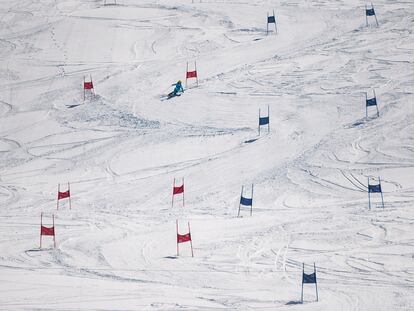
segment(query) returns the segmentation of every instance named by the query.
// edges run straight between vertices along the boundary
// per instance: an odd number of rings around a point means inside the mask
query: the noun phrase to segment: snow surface
[[[379,0],[374,3],[380,25],[366,27],[363,0],[301,0],[291,1],[205,0],[192,4],[190,0],[117,0],[117,5],[103,5],[103,1],[57,0],[0,0],[0,310],[414,310],[414,109],[414,1]],[[197,61],[201,85],[189,87],[182,97],[162,102],[160,97],[172,90],[171,83],[184,78],[186,62]],[[320,302],[315,302],[315,287],[306,284],[304,304],[299,303],[303,261],[309,273],[316,262]],[[180,257],[176,257],[176,218],[182,234],[190,220],[195,257],[191,258],[188,245],[181,246]],[[53,249],[52,238],[45,237],[39,250],[39,224],[41,211],[47,226],[55,213],[57,248]],[[171,205],[172,179],[185,177],[185,208]],[[372,209],[368,211],[367,178],[380,176],[386,208],[382,209],[379,195],[372,194]],[[236,218],[241,187],[248,189],[254,183],[253,217],[245,207]],[[72,211],[66,202],[56,211],[57,183],[71,181]],[[258,110],[266,111],[270,105],[271,132],[257,136]],[[92,75],[97,96],[83,101],[82,77]],[[370,107],[370,117],[365,118],[365,91],[370,96],[376,90],[381,117]],[[266,14],[275,9],[279,33],[266,36]]]

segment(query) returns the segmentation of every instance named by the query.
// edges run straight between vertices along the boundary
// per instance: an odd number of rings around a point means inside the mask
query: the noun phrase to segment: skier
[[[178,94],[179,92],[183,93],[184,91],[184,89],[183,89],[181,80],[178,80],[176,84],[172,84],[172,86],[175,86],[174,90],[170,93],[168,95],[168,99],[172,98],[173,97],[181,95],[182,94]]]

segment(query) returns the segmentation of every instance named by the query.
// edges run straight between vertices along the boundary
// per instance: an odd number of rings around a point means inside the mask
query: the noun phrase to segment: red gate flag
[[[197,78],[197,71],[190,71],[188,72],[187,73],[186,77],[187,79],[190,78]]]
[[[58,200],[70,197],[70,190],[68,190],[64,192],[58,192]]]
[[[191,236],[191,231],[189,221],[188,224],[188,233],[184,234],[179,234],[178,220],[176,220],[176,225],[177,243],[177,256],[179,256],[179,244],[181,243],[190,242],[191,252],[193,258],[194,256],[192,241]]]
[[[171,207],[175,206],[174,205],[174,196],[177,195],[182,194],[182,201],[183,207],[185,206],[184,193],[184,178],[182,178],[182,185],[180,186],[176,186],[176,180],[174,177],[173,188],[172,198]]]
[[[87,90],[93,89],[93,83],[92,81],[90,82],[84,82],[84,89]]]
[[[54,236],[55,234],[54,227],[48,228],[50,227],[41,226],[41,235],[50,236]]]
[[[84,77],[84,86],[83,84],[84,92],[84,101],[86,98],[86,90],[90,90],[93,95],[95,94],[94,89],[93,80],[92,82],[92,77],[90,74],[90,81],[86,81],[85,76]]]
[[[70,184],[68,181],[68,190],[64,191],[60,191],[60,183],[58,184],[58,188],[57,205],[57,211],[59,208],[59,202],[60,200],[68,198],[69,202],[69,207],[71,210],[71,197],[70,188]]]
[[[194,70],[190,71],[189,70],[189,64],[187,61],[186,72],[186,89],[188,84],[188,79],[193,78],[195,78],[197,86],[198,86],[198,79],[197,66],[195,61],[194,64]]]
[[[173,192],[174,196],[176,194],[180,194],[184,192],[184,185],[177,187],[173,187]]]
[[[183,235],[177,234],[177,243],[184,243],[190,241],[191,241],[191,233],[188,233]]]
[[[41,213],[41,217],[40,232],[40,248],[42,248],[42,236],[53,236],[54,247],[56,247],[55,234],[54,213],[53,215],[52,213],[52,227],[49,227],[43,226],[43,213]]]

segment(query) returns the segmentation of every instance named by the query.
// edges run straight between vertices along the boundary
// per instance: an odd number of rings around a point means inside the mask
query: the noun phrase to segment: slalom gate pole
[[[95,96],[95,94],[94,86],[91,74],[90,75],[90,79],[92,86],[92,92]]]
[[[318,301],[318,291],[317,282],[316,271],[316,267],[314,262],[314,270],[315,280],[316,296],[316,301]]]
[[[384,204],[383,195],[381,183],[380,177],[378,177],[379,178],[379,182],[381,189],[381,193],[380,191],[381,194],[382,204],[383,210],[385,208]]]
[[[269,19],[269,13],[267,13],[267,28],[266,35],[268,35],[269,29],[269,24],[268,19],[269,21],[268,17]]]
[[[184,177],[182,177],[182,181],[183,191],[182,195],[183,199],[183,209],[185,206],[185,196],[184,198],[185,194],[185,188],[184,181]]]
[[[304,268],[304,264],[303,262],[302,277],[302,282],[301,297],[301,301],[303,304],[303,282]]]
[[[71,211],[71,194],[70,187],[70,183],[68,182],[69,197],[69,205]]]
[[[173,186],[172,201],[171,208],[173,208],[174,198],[174,193],[175,183],[175,179],[174,177]]]
[[[270,109],[268,104],[268,121],[269,119],[268,126],[268,133],[270,133]]]
[[[179,232],[178,234],[178,218],[176,221],[176,230],[177,236],[176,234],[177,249],[177,256],[179,256],[179,249],[178,236]]]
[[[193,246],[192,242],[192,238],[190,226],[189,221],[188,224],[188,228],[190,236],[190,242],[192,257],[194,257]]]
[[[260,119],[261,115],[260,110],[259,108],[259,120],[258,131],[259,137],[260,135]]]
[[[195,63],[196,79],[197,86],[199,86],[198,75],[197,67],[196,62],[195,60],[194,64]]]
[[[40,250],[42,247],[42,217],[43,213],[41,213],[41,219],[40,234]]]
[[[252,200],[251,203],[250,216],[252,216],[252,212],[253,202],[253,184],[252,182],[252,187],[251,194],[252,198],[250,199]]]
[[[378,100],[376,96],[375,89],[373,89],[373,92],[376,104],[377,113],[377,117],[379,117],[378,101]]]
[[[243,195],[243,190],[244,186],[242,186],[240,198],[239,205],[238,213],[237,217],[241,216],[240,215],[241,201],[241,199]]]
[[[57,211],[59,207],[59,199],[60,187],[60,183],[58,183],[58,187],[57,202]]]
[[[187,86],[188,76],[187,78],[188,69],[189,65],[188,67],[188,61],[186,64],[186,88],[187,90]]]
[[[376,14],[374,7],[371,1],[371,6],[374,11],[375,14],[374,15],[376,22],[377,28],[379,25]]]
[[[55,227],[54,214],[52,214],[53,227],[53,231],[54,235],[53,233],[54,248],[56,248],[56,239],[55,241],[56,232]]]
[[[370,186],[369,181],[369,176],[368,179],[368,196],[369,206],[369,210],[371,210],[370,195],[370,193],[369,184]]]

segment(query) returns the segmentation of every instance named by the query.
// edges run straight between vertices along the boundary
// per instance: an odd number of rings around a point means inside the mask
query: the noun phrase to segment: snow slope
[[[414,92],[414,2],[381,0],[374,3],[381,27],[365,27],[364,2],[352,0],[247,1],[205,0],[197,4],[187,0],[117,0],[117,5],[103,5],[103,1],[55,0],[0,0],[0,310],[414,310],[414,184],[413,108]],[[201,85],[191,85],[181,97],[166,101],[159,100],[176,80],[184,78],[186,62],[196,61]],[[316,262],[320,302],[314,302],[314,287],[306,284],[304,302],[299,304],[303,261],[308,273]],[[195,258],[191,258],[189,247],[183,244],[176,258],[176,218],[183,234],[188,220],[191,224]],[[46,225],[55,213],[57,249],[46,236],[39,250],[39,224],[41,211]],[[171,206],[172,179],[185,177],[186,207]],[[368,210],[367,179],[380,176],[386,205],[382,210],[379,195],[372,194],[372,210]],[[248,188],[254,183],[253,217],[245,207],[236,218],[241,186]],[[65,202],[56,212],[56,184],[71,181],[72,211]],[[270,134],[263,128],[260,138],[257,133],[258,113],[270,106]],[[377,94],[380,117],[370,107],[370,116],[365,118],[365,91],[370,97],[373,88]],[[266,36],[266,13],[275,9],[279,33]],[[96,96],[83,101],[82,78],[93,76]]]

